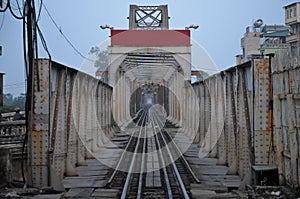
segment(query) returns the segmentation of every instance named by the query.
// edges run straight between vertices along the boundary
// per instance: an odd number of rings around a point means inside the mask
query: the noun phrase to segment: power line
[[[10,12],[13,16],[15,18],[20,20],[24,19],[24,15],[23,17],[22,12],[19,8],[20,7],[16,8],[16,7],[14,4],[15,8],[12,7],[12,2],[11,4],[10,0],[7,0],[6,6],[4,10],[4,12],[7,8],[11,11]],[[13,10],[19,10],[19,11],[21,15],[21,16],[16,15]]]
[[[9,1],[9,4],[12,5],[12,9],[14,10],[18,10],[17,6],[16,6],[14,3],[10,2],[10,0],[7,0],[2,2],[7,4],[8,2]],[[18,3],[19,2],[17,2],[17,3]],[[17,1],[17,0],[16,0],[16,1]]]
[[[48,49],[46,42],[42,33],[37,23],[37,28],[38,32],[42,45],[44,49],[47,53],[50,60],[51,60],[51,55]]]
[[[26,82],[18,82],[20,83],[8,84],[4,85],[4,87],[14,86],[19,85],[25,85]]]
[[[1,31],[3,27],[5,16],[5,11],[3,14],[3,17],[1,21],[0,30]]]
[[[43,2],[43,0],[40,0],[40,3],[39,10],[36,22],[37,24],[40,18],[40,15],[42,10]]]
[[[43,6],[52,22],[55,26],[59,32],[67,42],[73,49],[78,55],[84,59],[91,61],[96,61],[91,59],[90,59],[83,55],[72,43],[68,38],[63,32],[61,28],[58,25],[54,19],[51,15],[49,11],[45,5],[46,4],[42,3]]]
[[[14,85],[16,86],[6,87],[4,85],[3,89],[8,89],[8,90],[12,89],[21,88],[25,89],[26,88],[25,85]]]
[[[21,85],[25,85],[26,82],[20,82],[16,83],[10,84],[6,84],[2,87],[8,87]]]
[[[20,15],[22,15],[22,9],[21,8],[18,0],[16,0],[17,5]]]

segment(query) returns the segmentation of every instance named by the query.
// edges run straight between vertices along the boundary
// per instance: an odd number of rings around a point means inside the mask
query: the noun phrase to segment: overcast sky
[[[255,20],[262,18],[265,24],[271,25],[275,24],[284,25],[284,6],[297,1],[285,0],[201,0],[171,0],[136,1],[122,0],[88,0],[84,1],[72,0],[43,0],[44,4],[62,31],[69,39],[76,48],[81,53],[86,56],[91,48],[108,39],[109,31],[100,29],[99,25],[104,24],[108,24],[112,26],[116,29],[128,29],[129,4],[146,5],[168,5],[170,20],[170,29],[182,29],[191,24],[198,24],[200,27],[196,30],[192,30],[192,40],[198,43],[210,56],[213,61],[217,66],[221,70],[229,67],[235,65],[235,56],[241,53],[240,40],[244,33],[247,26],[251,26]],[[24,68],[22,38],[22,22],[14,18],[7,10],[5,13],[0,13],[0,43],[3,47],[3,54],[0,58],[0,72],[6,73],[4,80],[4,92],[16,95],[24,91],[25,80],[24,75]],[[39,23],[53,60],[78,69],[84,60],[68,43],[56,28],[43,7]],[[47,57],[41,46],[39,49],[41,57]],[[38,0],[36,0],[36,8],[40,5]],[[10,0],[16,6],[16,0]]]

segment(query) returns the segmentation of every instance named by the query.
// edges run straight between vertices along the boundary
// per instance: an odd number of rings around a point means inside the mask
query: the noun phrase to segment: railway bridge
[[[290,58],[299,55],[299,46],[278,52],[267,58],[255,59],[203,78],[191,84],[191,75],[205,74],[205,70],[192,71],[190,30],[169,30],[167,6],[142,6],[130,5],[129,30],[110,29],[110,44],[108,48],[108,66],[101,71],[100,75],[107,78],[109,82],[104,82],[90,75],[47,59],[39,59],[35,61],[33,84],[34,88],[31,115],[27,127],[25,154],[26,158],[22,167],[26,186],[40,188],[50,187],[54,190],[65,191],[64,197],[127,198],[236,198],[245,196],[251,185],[278,187],[283,184],[293,188],[299,187],[299,180],[300,86],[300,72],[298,59]],[[1,125],[2,133],[7,128]]]

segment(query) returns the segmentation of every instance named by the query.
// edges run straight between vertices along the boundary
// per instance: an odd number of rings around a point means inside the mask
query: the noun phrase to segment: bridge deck
[[[241,183],[241,178],[237,175],[227,175],[228,170],[227,166],[217,164],[217,159],[208,157],[200,159],[198,155],[200,149],[197,144],[192,144],[184,154],[191,167],[201,181],[200,184],[191,184],[191,192],[194,198],[205,196],[202,194],[210,195],[216,197],[234,197],[236,196],[228,192],[233,189],[238,189]],[[86,165],[76,167],[76,169],[78,176],[69,176],[64,178],[63,183],[64,187],[68,190],[64,197],[68,198],[79,197],[115,198],[120,194],[121,190],[115,189],[107,188],[107,182],[110,176],[110,168],[102,163],[103,159],[86,159]],[[116,163],[120,157],[121,153],[116,153],[112,150],[107,150],[107,154],[101,158],[108,158]],[[151,184],[157,185],[161,184],[160,178],[156,178],[154,174],[155,172],[147,173],[148,181],[152,181]],[[184,134],[175,137],[179,137],[180,138],[175,140],[179,147],[187,143],[188,138]],[[118,140],[121,145],[127,138],[125,137],[120,137],[116,136],[113,140]],[[148,142],[148,148],[153,148],[154,142]],[[154,157],[148,159],[148,161],[155,161]],[[154,166],[154,162],[147,163]]]

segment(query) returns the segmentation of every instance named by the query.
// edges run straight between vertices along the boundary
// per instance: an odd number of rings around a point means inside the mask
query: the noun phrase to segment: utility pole
[[[26,28],[27,30],[27,69],[28,73],[27,78],[27,86],[26,107],[26,126],[27,130],[25,139],[30,142],[32,139],[32,119],[33,97],[34,67],[34,53],[33,34],[33,30],[35,30],[36,29],[32,27],[35,22],[33,22],[35,16],[33,8],[34,8],[34,0],[27,0],[25,5],[27,10],[26,20],[27,24]],[[32,171],[29,171],[29,185],[33,186],[32,185],[32,175]],[[31,145],[29,145],[28,150],[29,157],[33,156],[32,152]],[[30,168],[32,163],[30,158],[28,159]]]

